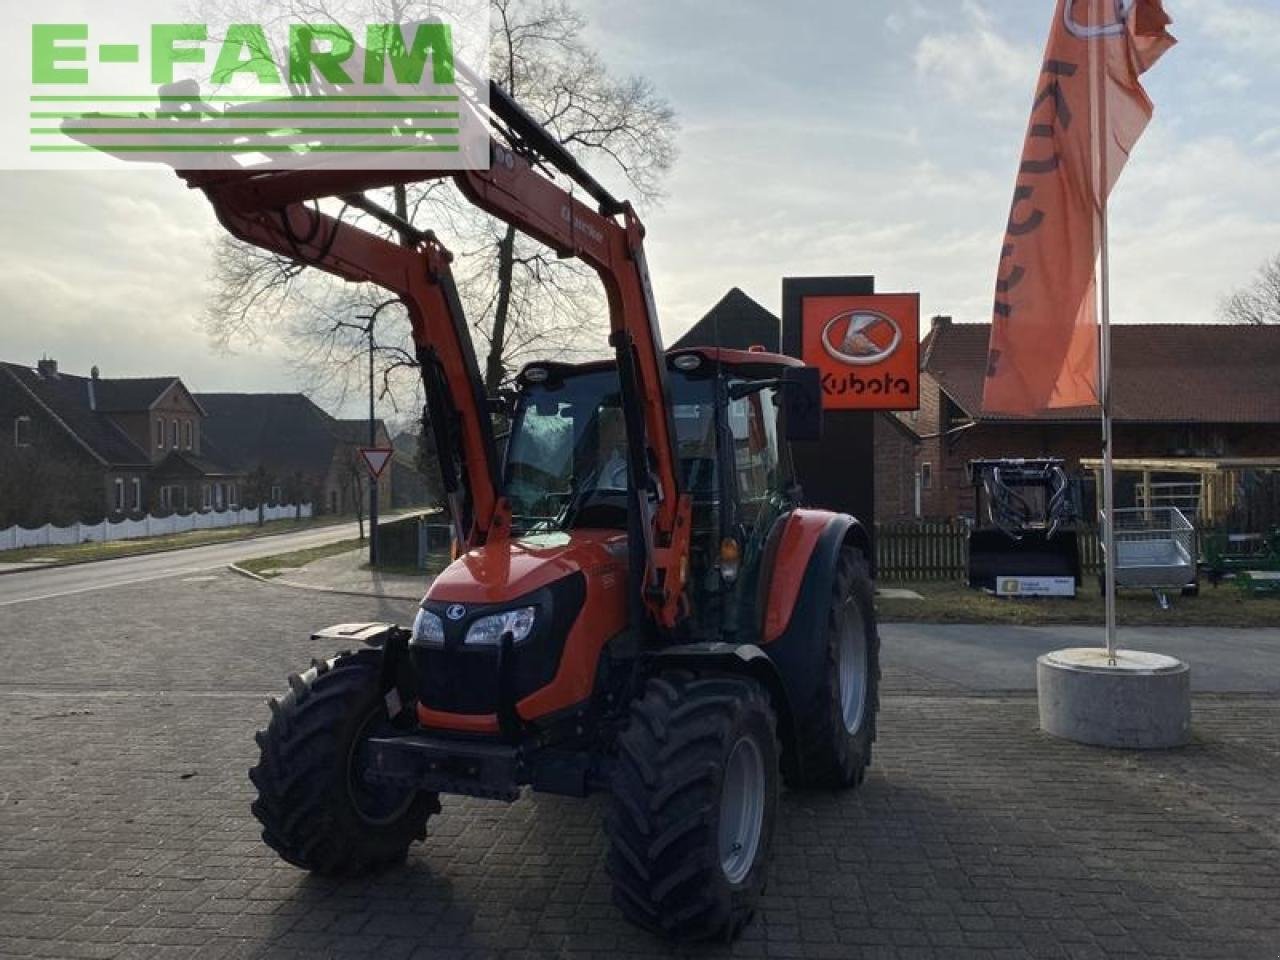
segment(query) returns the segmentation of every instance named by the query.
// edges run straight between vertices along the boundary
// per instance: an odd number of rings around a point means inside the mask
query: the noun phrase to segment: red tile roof
[[[1112,326],[1114,419],[1133,422],[1280,423],[1280,325],[1202,324],[1129,324]],[[923,368],[938,380],[947,394],[971,416],[986,420],[1024,420],[1004,415],[982,416],[981,400],[990,324],[942,324],[935,326],[922,345]],[[1032,419],[1049,421],[1097,419],[1098,408],[1047,411]]]

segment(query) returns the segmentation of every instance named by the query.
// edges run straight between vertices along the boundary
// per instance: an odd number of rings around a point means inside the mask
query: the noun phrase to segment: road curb
[[[278,536],[288,536],[294,533],[313,532],[310,530],[264,533],[253,536],[190,545],[162,547],[157,549],[123,554],[119,556],[57,561],[45,564],[35,564],[22,569],[0,571],[0,576],[4,576],[118,560],[138,558],[207,547],[252,542]],[[317,525],[313,530],[318,531],[330,526],[337,526],[341,523]],[[241,571],[247,575],[253,576],[247,571]]]
[[[309,584],[304,584],[279,578],[267,578],[245,569],[237,564],[233,563],[228,565],[229,570],[244,577],[266,585],[278,586],[292,589],[323,593],[340,596],[347,596],[366,599],[378,599],[395,600],[416,603],[421,601],[421,596],[412,596],[400,594],[363,592]]]

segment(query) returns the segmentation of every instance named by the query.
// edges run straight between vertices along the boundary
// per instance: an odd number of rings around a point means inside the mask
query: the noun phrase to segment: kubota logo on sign
[[[803,360],[820,370],[825,409],[910,410],[918,409],[918,361],[919,299],[917,294],[884,294],[865,296],[811,296],[803,300]]]
[[[890,317],[875,311],[853,310],[838,314],[826,323],[821,334],[822,344],[828,355],[839,362],[857,366],[873,365],[889,359],[902,343],[902,331],[898,324]]]

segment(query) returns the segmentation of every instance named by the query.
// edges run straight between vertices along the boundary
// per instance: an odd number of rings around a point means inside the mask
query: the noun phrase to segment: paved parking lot
[[[468,957],[669,956],[676,952],[623,924],[610,905],[599,825],[604,803],[539,796],[509,806],[451,798],[404,868],[367,881],[319,881],[278,862],[259,842],[249,809],[253,735],[286,671],[330,650],[313,648],[306,631],[333,621],[404,617],[411,604],[302,593],[221,575],[154,582],[0,608],[5,663],[0,685],[0,957]],[[756,920],[736,945],[685,951],[688,955],[795,957],[1087,957],[1120,956],[1274,958],[1280,954],[1280,701],[1272,694],[1200,695],[1195,704],[1196,742],[1184,751],[1149,754],[1103,751],[1050,740],[1036,730],[1035,698],[1024,692],[991,692],[951,682],[943,654],[926,656],[906,631],[888,630],[882,738],[871,778],[858,794],[789,793],[784,798],[768,895]]]

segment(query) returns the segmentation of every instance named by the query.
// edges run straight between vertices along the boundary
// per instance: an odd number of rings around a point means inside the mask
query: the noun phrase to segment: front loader
[[[620,910],[641,927],[677,940],[730,939],[750,919],[764,885],[781,785],[846,789],[863,781],[876,733],[879,663],[866,530],[852,517],[804,506],[789,443],[814,438],[820,416],[817,379],[795,359],[769,353],[708,348],[664,352],[646,268],[642,224],[496,85],[491,90],[492,163],[486,171],[181,171],[212,203],[222,224],[239,239],[351,281],[378,284],[402,300],[410,316],[459,557],[432,582],[412,625],[358,624],[329,628],[319,636],[352,648],[293,677],[258,739],[254,809],[267,843],[292,865],[322,874],[355,874],[401,862],[448,794],[513,802],[524,788],[567,795],[611,794],[607,864]],[[607,295],[613,359],[585,364],[532,363],[518,374],[504,456],[497,456],[489,410],[443,244],[369,199],[371,190],[448,176],[474,204],[553,249],[594,267]],[[393,229],[397,243],[323,211],[323,198],[336,198]]]

